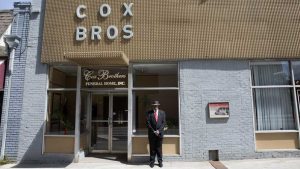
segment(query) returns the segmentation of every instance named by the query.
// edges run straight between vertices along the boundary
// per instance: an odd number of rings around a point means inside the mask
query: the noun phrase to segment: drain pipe
[[[19,44],[21,40],[21,39],[19,36],[15,35],[8,35],[4,37],[4,41],[8,48],[9,54],[9,66],[7,76],[8,76],[7,93],[5,109],[4,115],[3,128],[2,140],[1,151],[0,160],[3,160],[5,156],[6,138],[7,128],[8,116],[10,99],[11,87],[11,80],[13,71],[13,67],[15,51]]]

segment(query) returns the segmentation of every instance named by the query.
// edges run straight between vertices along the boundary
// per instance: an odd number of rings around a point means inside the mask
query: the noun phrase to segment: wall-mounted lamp
[[[15,35],[8,35],[4,36],[4,41],[7,45],[10,51],[17,48],[21,40],[21,38],[19,36]]]

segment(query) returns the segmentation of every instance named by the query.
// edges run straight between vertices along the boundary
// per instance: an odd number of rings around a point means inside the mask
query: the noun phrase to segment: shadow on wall
[[[25,153],[19,163],[15,166],[12,168],[64,168],[69,165],[73,162],[73,154],[42,154],[43,138],[43,125],[42,125]]]
[[[43,35],[44,23],[43,19],[40,19],[39,28],[38,43],[37,49],[36,56],[33,57],[36,58],[36,69],[35,74],[46,74],[48,73],[48,69],[44,67],[49,67],[45,64],[42,64],[41,60],[42,52],[42,39]],[[45,0],[41,0],[41,2],[40,2],[42,5],[41,9],[40,18],[44,18],[45,12]],[[31,18],[31,22],[33,22],[33,20],[39,19],[38,16],[38,14],[34,14]],[[36,37],[36,35],[33,35],[33,37]]]

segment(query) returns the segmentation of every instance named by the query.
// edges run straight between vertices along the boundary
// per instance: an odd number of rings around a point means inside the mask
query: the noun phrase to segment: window
[[[134,64],[133,67],[133,125],[133,135],[147,135],[148,131],[146,127],[146,113],[153,108],[151,105],[152,101],[157,100],[161,103],[160,108],[166,112],[166,122],[165,135],[179,135],[179,126],[178,87],[178,64]]]
[[[76,85],[77,71],[77,67],[69,66],[53,66],[55,67],[50,67],[49,72],[49,80],[48,99],[48,103],[46,129],[46,135],[74,135],[75,125],[75,120],[76,98]]]
[[[296,130],[295,118],[294,97],[293,87],[289,62],[261,62],[259,63],[252,63],[251,67],[252,73],[252,82],[253,94],[255,109],[256,130],[260,131],[263,130]]]
[[[74,135],[75,123],[75,115],[76,95],[76,91],[56,91],[54,92],[48,92],[48,114],[47,127],[46,134],[55,135]]]

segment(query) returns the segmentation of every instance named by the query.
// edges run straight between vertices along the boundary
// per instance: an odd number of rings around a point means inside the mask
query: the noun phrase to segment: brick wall
[[[14,11],[14,19],[12,25],[12,30],[11,35],[17,35],[22,38],[22,40],[19,45],[15,52],[14,58],[13,69],[11,76],[11,86],[9,104],[9,108],[7,120],[7,128],[5,154],[10,160],[15,160],[17,156],[19,143],[18,139],[20,134],[21,122],[21,117],[23,98],[24,81],[27,52],[26,53],[27,47],[27,40],[29,23],[29,19],[30,3],[16,3]],[[6,83],[4,94],[4,100],[2,113],[1,134],[1,142],[2,140],[3,127],[4,123],[3,121],[5,118],[5,112],[7,104],[8,84],[8,79],[9,73],[7,70],[6,79]]]
[[[253,117],[253,112],[251,94],[249,61],[231,61],[209,60],[191,61],[181,62],[180,66],[181,104],[181,116],[182,139],[184,159],[189,159],[208,160],[208,150],[219,150],[219,156],[220,160],[227,159],[237,159],[253,157],[255,148],[254,140]],[[210,119],[208,115],[208,103],[213,102],[221,102],[228,101],[230,105],[230,117],[227,119]]]

